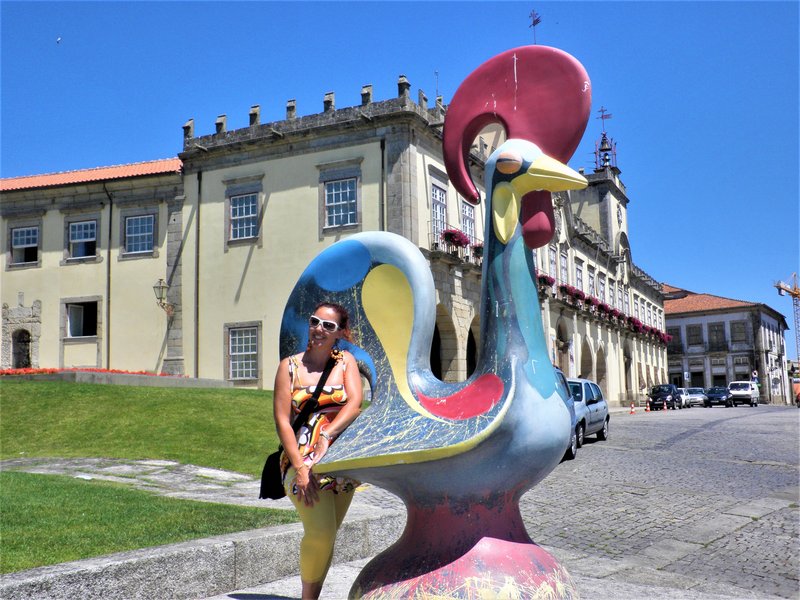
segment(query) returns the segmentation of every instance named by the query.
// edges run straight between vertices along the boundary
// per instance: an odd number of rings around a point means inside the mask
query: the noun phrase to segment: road
[[[644,567],[652,577],[652,568],[672,586],[702,581],[706,592],[732,585],[753,597],[772,595],[800,599],[800,496],[799,477],[800,449],[800,412],[796,408],[761,405],[755,408],[698,407],[676,411],[613,413],[609,439],[603,443],[590,437],[573,462],[565,462],[523,498],[521,505],[526,525],[535,542],[566,552],[579,572],[589,576],[596,566],[596,576],[640,584]]]

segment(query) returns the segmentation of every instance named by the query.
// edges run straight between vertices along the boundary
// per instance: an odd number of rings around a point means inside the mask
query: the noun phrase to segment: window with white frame
[[[591,265],[588,269],[588,286],[587,293],[591,296],[595,296],[595,270]]]
[[[575,260],[575,287],[580,290],[583,290],[583,262],[579,260]]]
[[[634,317],[638,319],[639,319],[639,299],[638,297],[634,295],[633,305],[634,307]]]
[[[97,220],[89,220],[87,221],[78,221],[69,223],[69,257],[74,258],[79,258],[92,257],[96,256],[96,238]]]
[[[647,315],[646,320],[647,318],[647,324],[651,325],[651,327],[654,323],[653,324],[652,308],[650,304],[648,302],[647,307]]]
[[[20,227],[11,230],[12,245],[11,258],[11,264],[36,263],[39,258],[39,227]]]
[[[249,380],[258,379],[258,327],[245,327],[235,328],[228,328],[229,356],[229,380]]]
[[[231,197],[229,202],[230,210],[230,225],[229,240],[235,240],[249,239],[257,237],[258,231],[258,197],[256,193],[251,193]]]
[[[598,274],[598,297],[600,301],[605,302],[606,298],[605,292],[606,278],[605,274]]]
[[[560,281],[565,284],[568,283],[568,272],[567,253],[562,251],[560,255]]]
[[[69,303],[65,304],[67,321],[66,326],[66,337],[71,338],[97,336],[97,301],[94,302],[81,302]]]
[[[630,291],[628,286],[625,286],[624,292],[620,290],[623,296],[622,301],[624,308],[624,312],[626,315],[630,315]]]
[[[325,228],[353,225],[358,224],[357,211],[357,183],[356,178],[343,179],[325,182]]]
[[[461,229],[469,238],[470,244],[474,244],[476,240],[475,237],[475,207],[470,203],[462,199],[461,206]]]
[[[441,241],[441,234],[447,227],[447,190],[439,185],[432,183],[431,188],[432,227],[433,240],[435,244]]]
[[[152,253],[154,246],[154,229],[155,217],[151,214],[143,215],[130,216],[125,218],[125,252],[130,254],[139,253]]]
[[[613,307],[617,307],[616,284],[615,279],[608,279],[609,293],[609,304]]]
[[[557,270],[556,266],[557,256],[557,249],[553,246],[549,246],[549,273],[551,277],[557,277]]]

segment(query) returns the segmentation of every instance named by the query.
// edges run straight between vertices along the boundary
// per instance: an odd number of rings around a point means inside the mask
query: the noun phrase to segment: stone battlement
[[[430,126],[436,127],[441,126],[446,110],[441,95],[437,97],[433,107],[429,109],[427,95],[419,89],[417,103],[410,98],[410,83],[404,75],[400,75],[397,84],[398,94],[396,98],[374,102],[372,85],[363,85],[361,91],[361,105],[335,109],[335,92],[328,92],[323,96],[323,112],[297,118],[296,100],[291,99],[286,102],[286,116],[284,120],[260,124],[260,105],[253,105],[249,112],[249,127],[227,131],[227,115],[219,115],[215,122],[215,133],[202,136],[194,136],[194,119],[188,120],[183,126],[184,153],[196,150],[207,151],[212,148],[233,144],[251,142],[267,139],[279,139],[287,136],[306,133],[312,130],[324,127],[340,126],[355,122],[369,122],[402,112],[418,116]]]

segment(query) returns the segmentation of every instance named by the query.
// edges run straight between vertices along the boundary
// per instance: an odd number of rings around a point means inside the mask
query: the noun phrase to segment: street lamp
[[[169,286],[161,277],[153,287],[153,290],[159,307],[165,311],[168,317],[172,317],[173,313],[173,305],[167,302],[166,301],[166,297]]]

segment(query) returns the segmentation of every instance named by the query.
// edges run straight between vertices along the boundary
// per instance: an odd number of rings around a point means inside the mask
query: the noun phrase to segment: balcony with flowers
[[[581,318],[604,325],[621,333],[666,346],[673,339],[668,334],[642,322],[633,316],[628,316],[624,312],[602,300],[570,284],[558,281],[553,277],[545,273],[539,273],[537,277],[540,301],[544,301],[545,297],[551,296],[551,302],[573,309]]]
[[[483,253],[483,241],[466,233],[457,227],[447,224],[444,228],[434,227],[434,223],[430,223],[429,236],[429,241],[432,259],[456,260],[468,264],[479,267],[482,265]]]

